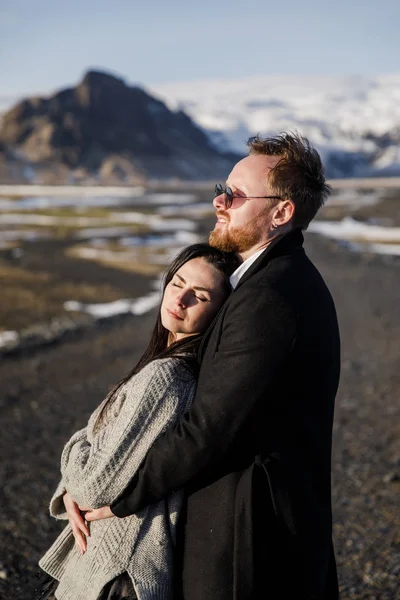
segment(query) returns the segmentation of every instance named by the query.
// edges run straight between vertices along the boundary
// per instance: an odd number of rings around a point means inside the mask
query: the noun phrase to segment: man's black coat
[[[182,597],[186,600],[271,600],[337,599],[337,579],[331,540],[331,445],[334,404],[340,369],[340,345],[336,313],[330,293],[317,270],[304,254],[302,232],[295,230],[264,251],[242,278],[206,336],[196,398],[191,409],[174,428],[167,432],[154,443],[138,473],[111,508],[120,517],[131,514],[181,488],[187,491],[187,503],[183,523],[184,537],[182,575]]]

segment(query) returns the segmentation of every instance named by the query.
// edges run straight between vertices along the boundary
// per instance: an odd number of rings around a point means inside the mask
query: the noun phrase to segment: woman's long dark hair
[[[175,356],[183,359],[192,370],[197,371],[197,365],[196,356],[204,333],[189,336],[168,345],[169,331],[162,325],[161,316],[161,303],[155,325],[148,345],[138,362],[132,370],[114,386],[108,395],[96,420],[96,426],[100,421],[104,410],[116,397],[119,390],[132,376],[136,374],[152,360]],[[229,277],[239,265],[239,261],[233,253],[227,253],[213,247],[206,243],[198,243],[187,247],[178,254],[164,275],[162,290],[162,299],[166,288],[178,270],[187,262],[196,258],[203,258],[217,269],[222,276],[222,287],[225,300],[231,292]]]

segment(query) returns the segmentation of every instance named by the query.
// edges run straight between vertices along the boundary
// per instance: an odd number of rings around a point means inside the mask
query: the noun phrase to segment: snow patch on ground
[[[321,234],[334,239],[353,240],[359,240],[378,243],[383,242],[400,243],[400,227],[385,227],[361,222],[357,221],[350,217],[346,217],[339,222],[331,221],[314,221],[309,226],[308,231]]]
[[[98,225],[101,226],[105,224],[106,220],[102,218],[88,217],[58,217],[46,215],[13,213],[0,214],[0,224],[11,225],[26,225],[24,224],[48,227],[51,226],[86,227],[94,226]]]
[[[84,188],[77,186],[77,194],[68,196],[34,196],[30,195],[12,200],[8,198],[0,199],[0,210],[28,211],[32,210],[58,208],[75,208],[76,210],[90,208],[136,205],[152,205],[150,206],[175,204],[182,205],[190,205],[196,201],[196,196],[193,194],[177,193],[167,193],[137,194],[132,197],[128,196],[113,196],[109,195],[99,196],[87,196],[84,192]],[[78,195],[81,190],[83,195]]]
[[[186,219],[165,219],[157,215],[143,213],[130,211],[130,212],[111,213],[109,217],[111,221],[115,221],[128,223],[143,224],[155,231],[169,231],[184,230],[191,231],[196,229],[196,225],[193,221]]]
[[[176,204],[185,205],[193,203],[196,201],[196,195],[192,194],[172,193],[159,193],[155,194],[149,194],[145,195],[145,203],[164,205]]]
[[[207,203],[200,203],[194,204],[190,206],[186,206],[184,210],[186,216],[191,216],[192,218],[201,217],[215,212],[215,209],[211,201]],[[171,205],[169,206],[162,206],[157,209],[157,213],[163,216],[174,216],[182,213],[182,207],[175,205]]]
[[[145,296],[135,299],[121,299],[110,303],[86,304],[72,300],[64,303],[64,309],[68,311],[77,311],[89,314],[96,319],[104,319],[119,315],[125,314],[142,315],[157,307],[160,302],[160,293],[153,291]]]
[[[87,228],[79,230],[74,233],[74,237],[78,239],[103,238],[113,238],[123,236],[129,234],[132,228],[126,227],[108,227],[104,228]]]
[[[365,223],[358,222],[350,217],[346,217],[341,221],[337,222],[323,221],[314,221],[309,225],[308,230],[313,233],[318,233],[327,237],[344,242],[347,248],[352,251],[364,253],[364,252],[376,254],[391,255],[400,255],[400,227],[386,227]]]
[[[133,262],[144,259],[138,253],[139,250],[146,249],[146,256],[145,260],[150,264],[162,266],[168,265],[172,260],[185,246],[199,242],[199,237],[196,233],[182,231],[171,234],[157,236],[155,235],[148,235],[124,237],[118,240],[121,249],[116,250],[107,248],[107,239],[93,239],[88,246],[74,248],[74,255],[82,259],[100,261],[104,261],[117,263],[128,262]]]
[[[199,236],[195,233],[184,231],[179,231],[173,234],[156,236],[152,235],[144,236],[133,236],[122,238],[120,240],[120,244],[124,246],[141,246],[164,247],[168,247],[175,246],[180,244],[185,245],[196,243],[199,241]]]
[[[348,206],[352,208],[357,208],[363,206],[372,206],[377,204],[381,201],[383,194],[383,190],[376,189],[372,192],[364,192],[349,189],[338,193],[333,193],[329,198],[326,204],[328,206]]]
[[[80,185],[35,185],[23,184],[19,185],[11,184],[0,184],[0,195],[4,196],[11,195],[17,195],[22,197],[31,196],[48,196],[82,198],[111,196],[109,197],[119,197],[132,198],[145,195],[145,187],[137,186],[102,186]]]
[[[15,331],[2,331],[4,332],[0,332],[0,348],[6,347],[11,344],[13,344],[13,345],[17,343],[19,339],[19,334]]]

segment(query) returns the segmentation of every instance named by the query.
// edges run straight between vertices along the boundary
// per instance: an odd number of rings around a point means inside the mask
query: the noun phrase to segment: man
[[[209,242],[218,248],[236,252],[243,262],[231,278],[234,291],[203,340],[202,361],[196,398],[192,407],[175,428],[166,432],[152,446],[138,474],[132,480],[123,495],[110,508],[120,518],[133,514],[175,490],[185,488],[187,496],[183,543],[181,594],[185,600],[309,599],[330,600],[338,597],[336,572],[331,540],[331,503],[330,470],[333,413],[340,368],[339,334],[334,303],[318,271],[304,254],[302,229],[306,228],[329,194],[319,155],[304,138],[297,135],[284,134],[268,139],[250,138],[250,153],[233,168],[224,188],[217,186],[214,204],[218,220]],[[86,514],[87,521],[107,515],[107,509]]]

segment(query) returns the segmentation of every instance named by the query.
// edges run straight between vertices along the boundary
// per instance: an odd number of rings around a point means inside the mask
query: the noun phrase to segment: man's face
[[[217,222],[214,229],[210,234],[210,244],[222,250],[235,252],[241,255],[243,259],[255,252],[270,240],[271,218],[276,200],[267,199],[259,197],[274,195],[268,183],[268,175],[270,171],[279,161],[281,157],[260,155],[251,155],[237,163],[230,174],[226,183],[232,190],[234,195],[232,206],[228,209],[225,208],[225,195],[221,194],[214,199],[213,203],[216,210]]]

